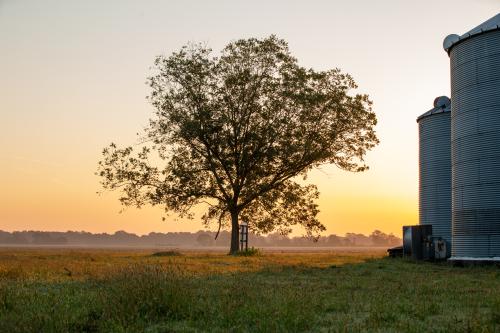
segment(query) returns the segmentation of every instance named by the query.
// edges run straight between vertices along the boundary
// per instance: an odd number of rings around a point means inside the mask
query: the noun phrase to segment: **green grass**
[[[347,253],[265,254],[255,257],[239,257],[201,253],[184,253],[179,257],[152,257],[150,253],[104,252],[92,253],[19,251],[2,255],[11,259],[0,261],[0,332],[299,332],[500,332],[500,270],[495,267],[454,267],[444,264],[416,263],[399,259],[381,258],[382,253]],[[39,262],[47,261],[49,270],[44,270]],[[67,267],[72,271],[71,277],[60,267]]]

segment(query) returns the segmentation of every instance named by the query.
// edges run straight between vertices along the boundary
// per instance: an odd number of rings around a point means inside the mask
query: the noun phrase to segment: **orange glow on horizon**
[[[346,2],[319,1],[314,3],[277,1],[270,3],[259,0],[251,3],[239,2],[157,2],[146,5],[131,1],[120,2],[120,6],[106,2],[5,2],[0,4],[0,74],[0,111],[3,119],[0,125],[0,230],[23,230],[113,232],[121,229],[143,235],[150,232],[193,231],[204,229],[199,220],[174,222],[171,217],[162,222],[162,208],[127,209],[123,214],[115,193],[95,194],[100,190],[98,177],[94,175],[102,148],[113,141],[120,145],[135,144],[136,136],[152,114],[152,108],[144,98],[149,92],[145,82],[156,54],[171,54],[189,41],[205,41],[217,52],[229,41],[239,38],[266,36],[273,33],[289,42],[290,49],[301,65],[321,70],[338,67],[352,75],[360,87],[358,91],[370,94],[379,122],[377,130],[381,143],[366,156],[370,170],[360,174],[349,173],[327,166],[311,173],[306,181],[319,185],[320,220],[328,228],[325,234],[370,233],[376,229],[400,236],[402,225],[418,224],[418,139],[416,117],[430,109],[435,96],[449,95],[449,60],[441,45],[443,38],[450,33],[463,33],[500,10],[495,1],[434,1],[406,2],[391,0],[380,2],[357,0]],[[442,14],[446,12],[455,19],[443,21]]]

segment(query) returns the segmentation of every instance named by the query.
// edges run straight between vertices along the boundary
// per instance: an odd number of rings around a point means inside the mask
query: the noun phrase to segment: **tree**
[[[381,246],[388,245],[388,235],[379,230],[374,230],[369,237],[371,238],[372,242],[373,245],[377,246]]]
[[[197,245],[198,244],[202,246],[213,246],[215,242],[214,241],[214,240],[209,234],[205,233],[199,233],[196,238]]]
[[[214,221],[231,228],[231,254],[238,250],[239,220],[247,221],[252,231],[265,233],[277,231],[287,235],[293,225],[302,225],[310,237],[326,229],[317,219],[318,208],[315,202],[319,194],[316,186],[298,183],[300,177],[305,177],[310,170],[324,164],[334,164],[347,171],[363,171],[368,169],[363,160],[365,152],[379,143],[374,130],[376,118],[367,95],[350,93],[357,87],[351,76],[338,70],[316,71],[299,66],[296,59],[291,55],[286,42],[273,36],[263,39],[241,39],[228,44],[218,57],[212,55],[212,50],[202,45],[188,45],[171,55],[156,57],[153,76],[148,81],[152,91],[149,99],[156,111],[142,137],[144,145],[136,155],[132,147],[118,148],[114,143],[105,149],[98,170],[104,189],[121,190],[121,203],[127,206],[163,205],[167,212],[174,212],[182,217],[192,217],[192,208],[203,203],[208,206],[202,220],[207,224]]]

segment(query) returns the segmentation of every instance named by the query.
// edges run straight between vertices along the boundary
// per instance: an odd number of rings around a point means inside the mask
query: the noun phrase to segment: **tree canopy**
[[[357,87],[352,77],[338,69],[317,71],[299,66],[284,40],[272,36],[262,39],[242,39],[229,43],[216,57],[210,48],[202,45],[189,45],[170,55],[156,57],[154,73],[148,80],[151,91],[149,98],[156,112],[142,135],[143,146],[136,153],[132,147],[118,148],[114,143],[104,150],[98,171],[105,189],[120,190],[122,204],[140,207],[147,204],[164,206],[165,210],[184,216],[191,216],[193,207],[206,203],[207,210],[203,217],[205,223],[216,222],[223,226],[230,226],[232,231],[231,253],[238,249],[238,220],[247,221],[251,230],[265,233],[277,230],[286,234],[294,224],[303,226],[309,236],[317,235],[326,228],[317,220],[318,208],[315,202],[319,194],[316,185],[305,185],[298,180],[312,169],[325,164],[334,164],[345,170],[358,172],[368,169],[363,159],[367,151],[379,143],[375,133],[376,118],[367,95],[351,93]]]

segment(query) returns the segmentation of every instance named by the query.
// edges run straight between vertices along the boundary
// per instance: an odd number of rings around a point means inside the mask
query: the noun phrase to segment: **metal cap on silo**
[[[417,118],[419,130],[419,224],[424,225],[432,225],[433,235],[444,239],[447,243],[447,249],[451,249],[451,146],[450,142],[451,130],[451,102],[449,98],[445,96],[441,96],[434,99],[434,107]]]
[[[446,37],[443,44],[450,58],[451,80],[451,147],[452,181],[452,260],[466,260],[483,261],[500,260],[500,50],[500,14],[498,14],[461,36],[453,35]]]

